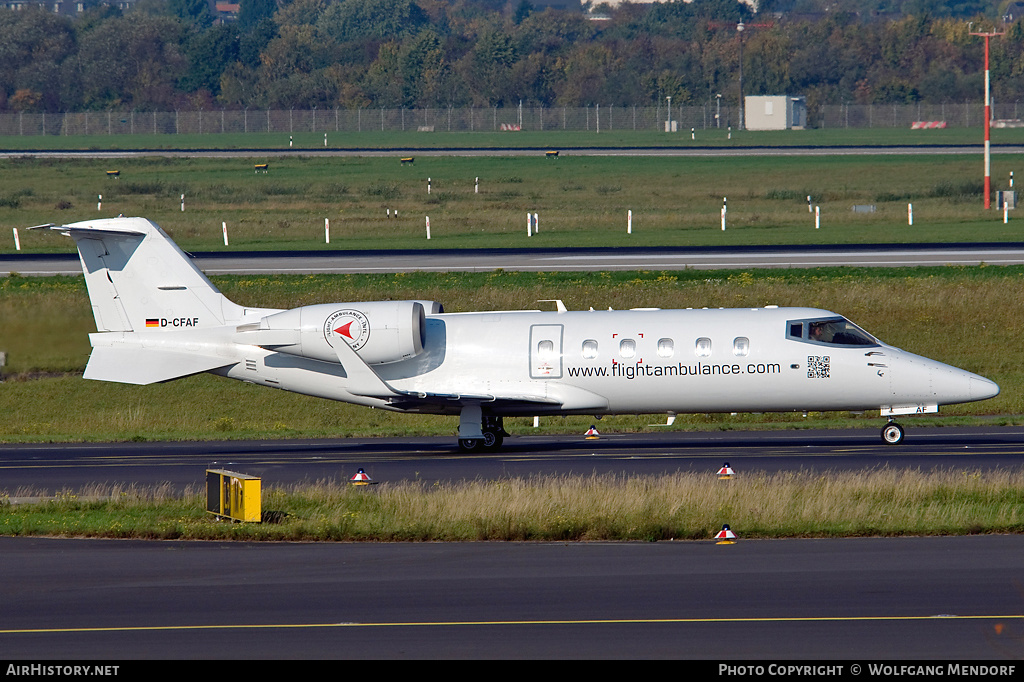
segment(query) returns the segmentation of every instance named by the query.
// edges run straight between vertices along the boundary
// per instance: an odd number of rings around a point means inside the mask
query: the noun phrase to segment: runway
[[[1024,552],[1023,536],[977,536],[952,538],[750,541],[724,546],[709,542],[609,543],[251,544],[0,538],[1,598],[5,606],[0,624],[0,647],[8,660],[261,659],[321,660],[432,659],[693,659],[758,662],[812,660],[848,665],[880,660],[949,661],[1014,659],[1024,655],[1024,596],[1021,592],[1019,558]]]
[[[79,490],[94,484],[170,484],[174,489],[203,488],[206,468],[226,468],[262,478],[265,486],[321,480],[347,481],[361,467],[378,483],[414,480],[449,481],[519,477],[604,474],[657,475],[681,472],[716,472],[727,460],[738,473],[794,471],[857,471],[874,468],[981,471],[1024,466],[1024,427],[916,427],[907,419],[907,438],[902,446],[883,445],[877,429],[692,432],[669,431],[641,434],[607,434],[590,441],[581,434],[556,436],[523,433],[507,439],[499,453],[464,454],[457,450],[455,437],[362,438],[311,440],[60,444],[0,444],[0,491],[12,496],[25,489],[51,495],[63,489]]]
[[[488,272],[496,270],[538,272],[612,270],[699,270],[765,268],[968,266],[981,265],[1024,265],[1024,243],[1008,243],[865,245],[708,248],[664,247],[657,248],[537,249],[412,250],[400,251],[335,251],[207,252],[194,254],[194,263],[208,275],[247,274],[285,274],[427,272]],[[26,276],[81,275],[81,266],[77,254],[0,254],[0,277],[14,272]]]

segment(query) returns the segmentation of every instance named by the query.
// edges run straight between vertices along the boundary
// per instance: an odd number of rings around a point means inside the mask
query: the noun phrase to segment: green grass
[[[951,127],[946,129],[913,131],[902,128],[842,128],[775,131],[743,131],[709,128],[696,130],[692,141],[689,129],[672,134],[656,130],[559,130],[507,132],[482,131],[470,132],[365,131],[361,132],[327,131],[329,149],[412,150],[451,148],[567,149],[599,147],[622,148],[676,147],[681,148],[706,147],[737,148],[753,146],[789,147],[794,146],[865,146],[982,145],[983,128]],[[288,151],[300,150],[321,151],[325,148],[323,130],[316,132],[272,132],[185,134],[124,134],[0,136],[0,150],[83,150],[97,151],[128,150],[207,149]],[[992,144],[1024,144],[1024,133],[1021,129],[1006,128],[991,130]]]
[[[1024,267],[989,267],[908,269],[837,269],[718,272],[474,273],[422,273],[386,275],[238,276],[213,278],[228,297],[244,305],[285,308],[324,302],[418,298],[440,300],[449,312],[535,308],[539,299],[562,298],[570,309],[646,307],[754,307],[769,304],[815,306],[843,313],[890,344],[976,372],[999,382],[1003,393],[990,401],[943,408],[942,416],[914,422],[946,424],[981,419],[1017,424],[1024,414],[1024,368],[1018,360],[1019,339],[1024,331]],[[0,389],[0,441],[76,441],[365,436],[380,435],[453,435],[458,430],[455,418],[395,414],[276,391],[206,375],[148,387],[84,381],[79,374],[89,354],[88,333],[95,330],[81,277],[33,278],[0,278],[0,349],[8,353],[7,381]],[[877,412],[856,416],[839,413],[740,415],[679,415],[674,429],[787,428],[881,426]],[[643,431],[658,418],[622,416],[604,419],[602,431]],[[542,419],[540,433],[583,433],[590,418]],[[506,427],[514,434],[535,433],[530,418],[506,419]]]
[[[0,534],[162,539],[201,539],[323,541],[646,541],[710,539],[726,522],[742,538],[892,536],[1024,532],[1024,471],[925,471],[882,469],[850,473],[742,473],[732,480],[719,482],[713,473],[679,473],[658,477],[611,475],[517,478],[449,483],[422,481],[391,483],[359,488],[331,481],[262,490],[262,511],[274,523],[242,524],[220,521],[205,511],[205,494],[192,488],[179,497],[166,486],[154,488],[92,486],[81,491],[61,490],[53,500],[34,504],[10,504],[7,500],[39,491],[7,491],[0,499]]]
[[[187,251],[226,251],[278,249],[461,248],[502,247],[755,245],[985,241],[1014,241],[1021,238],[1014,213],[1005,225],[1000,211],[983,211],[980,156],[684,157],[604,157],[564,155],[553,161],[538,154],[513,157],[418,156],[414,166],[401,166],[398,156],[193,159],[138,158],[113,160],[12,158],[0,162],[0,253],[14,253],[13,228],[17,228],[25,252],[72,252],[71,240],[22,229],[30,225],[136,214],[156,220]],[[993,162],[993,187],[1002,188],[1019,160],[1015,155],[995,155]],[[540,232],[527,239],[524,213],[538,212]],[[807,195],[821,211],[820,230],[808,208]],[[253,161],[269,161],[269,174],[254,174]],[[723,198],[728,198],[727,230],[720,230]],[[851,207],[864,204],[876,205],[875,213],[853,213]],[[223,246],[221,223],[227,223],[231,247]],[[324,219],[331,221],[331,245],[324,240]],[[907,226],[907,203],[914,205],[914,226]],[[627,211],[633,211],[633,234],[626,233]],[[430,217],[432,239],[425,239],[425,218]],[[106,170],[120,170],[119,180],[108,179]]]

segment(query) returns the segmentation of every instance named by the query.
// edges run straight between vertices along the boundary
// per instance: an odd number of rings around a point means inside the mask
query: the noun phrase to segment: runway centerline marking
[[[260,629],[312,629],[345,628],[498,626],[591,625],[698,624],[751,623],[793,623],[915,621],[956,620],[1024,620],[1024,614],[977,615],[936,614],[921,616],[849,616],[786,617],[685,618],[581,619],[498,620],[436,621],[359,622],[275,624],[237,624],[126,626],[65,628],[44,628],[0,629],[0,635],[92,633],[105,632],[140,632]]]

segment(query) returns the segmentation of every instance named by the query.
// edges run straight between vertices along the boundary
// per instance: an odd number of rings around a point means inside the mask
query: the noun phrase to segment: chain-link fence
[[[738,109],[712,103],[702,106],[673,106],[670,114],[666,106],[516,107],[395,109],[378,108],[290,110],[126,111],[46,113],[0,113],[0,136],[70,135],[270,133],[433,131],[473,132],[511,130],[548,131],[564,130],[600,132],[622,130],[664,130],[670,121],[679,130],[737,127]],[[948,127],[981,127],[985,108],[979,103],[926,105],[827,105],[808,112],[808,126],[818,128],[909,128],[917,122],[941,123]],[[993,119],[1018,120],[1018,104],[993,105]]]

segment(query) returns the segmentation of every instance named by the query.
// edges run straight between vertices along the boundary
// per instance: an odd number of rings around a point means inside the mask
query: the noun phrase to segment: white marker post
[[[429,196],[431,193],[431,178],[428,177],[427,182],[427,192]]]
[[[13,232],[14,240],[17,252],[18,251],[20,251],[20,242],[19,238],[18,229],[17,228],[13,228]]]
[[[228,233],[226,225],[226,222],[222,222],[222,229],[224,245],[227,246],[229,245]]]
[[[530,212],[527,212],[527,236],[532,238],[532,217]]]
[[[533,215],[533,222],[534,234],[539,233],[539,218],[537,213],[535,212]]]
[[[815,229],[819,229],[820,227],[820,208],[819,206],[815,206]]]
[[[808,209],[809,213],[813,213],[812,203],[812,199],[810,195],[808,195],[807,198]]]
[[[908,203],[908,225],[911,226],[913,225],[913,212],[912,203]]]
[[[328,145],[328,137],[326,131],[324,134],[324,147],[326,148]]]
[[[632,211],[628,209],[627,214],[627,234],[632,234]]]
[[[98,195],[98,196],[97,210],[100,211],[101,210],[102,200],[102,195]]]
[[[184,201],[185,199],[185,195],[181,194],[180,198],[181,202],[181,212],[185,212],[185,205]]]
[[[726,230],[726,209],[724,205],[721,210],[721,230],[724,231]]]
[[[426,219],[426,236],[427,240],[431,240],[430,225],[429,216],[427,216]]]
[[[691,128],[691,140],[695,140],[695,128]]]
[[[329,219],[325,217],[325,243],[330,245],[330,234]]]
[[[1003,223],[1008,225],[1008,209],[1009,203],[1008,199],[1004,195],[1003,208]]]
[[[475,177],[475,184],[474,193],[478,195],[479,189],[479,177]]]

